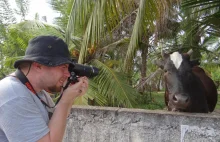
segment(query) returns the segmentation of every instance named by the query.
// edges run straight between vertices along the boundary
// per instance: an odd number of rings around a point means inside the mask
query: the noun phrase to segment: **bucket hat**
[[[38,63],[47,66],[57,66],[63,64],[73,64],[71,60],[69,51],[67,45],[62,39],[55,36],[39,36],[34,38],[29,41],[28,46],[26,50],[25,55],[22,59],[15,61],[14,66],[16,68],[18,68],[20,63],[27,61],[37,62]]]

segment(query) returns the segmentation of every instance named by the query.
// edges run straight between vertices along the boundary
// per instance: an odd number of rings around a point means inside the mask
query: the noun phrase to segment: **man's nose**
[[[67,69],[64,73],[65,76],[70,77],[70,73]]]

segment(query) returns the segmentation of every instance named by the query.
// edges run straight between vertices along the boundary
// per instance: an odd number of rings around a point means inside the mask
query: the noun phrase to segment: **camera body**
[[[70,64],[69,67],[70,77],[69,76],[68,81],[65,87],[64,86],[64,90],[68,87],[70,83],[74,83],[78,82],[78,77],[83,76],[87,76],[85,77],[91,78],[97,76],[99,72],[99,69],[95,67],[85,65],[74,63],[75,64]]]

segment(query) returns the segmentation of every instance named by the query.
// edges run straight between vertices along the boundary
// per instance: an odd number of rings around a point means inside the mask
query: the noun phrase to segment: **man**
[[[68,86],[66,90],[61,90],[70,74],[68,70],[69,64],[72,64],[67,46],[62,39],[54,36],[39,36],[29,41],[24,58],[15,62],[14,67],[17,68],[16,72],[1,80],[0,83],[0,142],[8,142],[6,141],[15,142],[62,142],[66,124],[66,120],[70,112],[71,107],[75,98],[85,94],[88,88],[88,79],[85,77],[78,78],[78,82],[73,85]],[[62,93],[62,97],[57,105],[55,106],[47,92],[61,92]],[[48,112],[54,112],[50,120],[49,118]]]

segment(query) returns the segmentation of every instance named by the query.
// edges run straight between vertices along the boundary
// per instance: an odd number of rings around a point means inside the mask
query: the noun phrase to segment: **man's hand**
[[[81,96],[85,94],[88,89],[88,78],[86,77],[80,77],[79,79],[78,77],[78,82],[77,82],[74,84],[70,84],[68,88],[64,90],[62,97],[60,101],[62,102],[60,103],[65,103],[69,104],[73,105],[72,104],[76,97],[77,98],[79,96]]]

